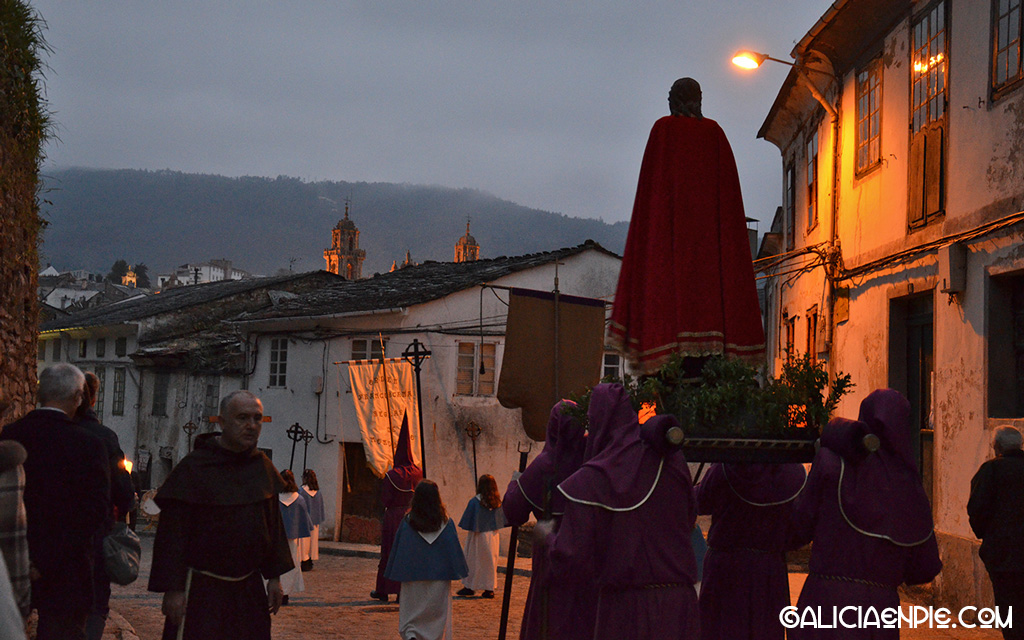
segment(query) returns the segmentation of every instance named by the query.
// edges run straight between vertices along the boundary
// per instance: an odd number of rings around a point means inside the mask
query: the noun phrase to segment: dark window
[[[127,337],[120,337],[115,339],[115,356],[122,357],[126,356],[127,350]]]
[[[1022,78],[1022,54],[1021,37],[1023,16],[1021,0],[994,0],[993,49],[993,71],[992,84],[994,97],[999,97],[1000,93],[1017,86]]]
[[[787,362],[796,356],[795,351],[795,340],[796,318],[783,318],[783,324],[785,343],[785,355]]]
[[[170,378],[169,374],[161,372],[156,374],[154,385],[152,409],[152,415],[157,416],[167,416],[167,402]]]
[[[915,20],[912,27],[912,43],[911,142],[910,146],[908,199],[909,203],[908,222],[911,228],[924,226],[944,211],[944,138],[947,97],[947,55],[945,21],[946,4],[942,1],[935,4]]]
[[[988,378],[989,416],[997,418],[1024,418],[1024,273],[1019,272],[1011,275],[992,277],[990,290],[989,315],[989,349]]]
[[[87,339],[79,339],[78,342],[78,358],[85,358],[87,355]]]
[[[604,353],[603,371],[602,378],[607,378],[622,379],[622,360],[620,355],[616,353]]]
[[[857,156],[857,171],[861,172],[877,164],[880,160],[881,76],[882,71],[881,58],[876,58],[857,74],[857,98],[856,109],[857,125],[856,134]]]
[[[791,163],[786,167],[785,178],[785,188],[786,192],[785,201],[785,219],[786,251],[792,251],[795,247],[796,223],[796,189],[795,166]]]
[[[62,339],[58,338],[53,341],[52,352],[52,358],[55,362],[61,360],[61,340]]]
[[[219,415],[220,376],[207,376],[206,381],[206,388],[204,400],[204,417],[209,417]]]
[[[385,356],[388,339],[383,339],[383,345],[380,339],[369,340],[365,339],[353,339],[351,345],[352,345],[351,360],[378,360]]]
[[[120,367],[114,369],[114,394],[112,406],[112,415],[120,416],[124,414],[126,376],[126,368]]]
[[[94,372],[98,379],[99,385],[97,393],[97,398],[94,409],[101,422],[102,421],[104,406],[105,384],[105,367],[96,367]]]
[[[97,338],[95,345],[96,357],[99,358],[105,357],[105,345],[106,341],[105,338]]]
[[[812,362],[816,361],[818,351],[817,344],[818,322],[818,312],[816,305],[807,311],[806,328],[807,332],[806,339],[806,353]]]
[[[270,344],[270,370],[268,386],[273,387],[286,387],[288,344],[288,338],[273,338]]]
[[[931,410],[932,404],[931,392],[934,367],[933,327],[934,323],[934,292],[928,292],[891,300],[889,324],[889,386],[903,393],[909,401],[911,409],[911,432],[915,454],[925,490],[931,501],[933,481],[933,435]]]
[[[46,355],[46,341],[40,340],[37,344],[37,359],[40,361],[45,361]]]
[[[807,163],[806,172],[807,180],[806,184],[807,188],[807,228],[811,229],[816,226],[818,219],[818,134],[816,128],[813,133],[807,141],[806,154]]]

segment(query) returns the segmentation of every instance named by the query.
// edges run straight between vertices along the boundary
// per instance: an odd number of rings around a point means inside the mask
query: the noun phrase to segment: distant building
[[[456,242],[454,252],[454,262],[458,263],[475,261],[479,259],[480,248],[474,237],[470,233],[470,222],[467,220],[466,234]]]
[[[190,263],[182,264],[169,274],[162,274],[157,276],[157,288],[165,289],[182,286],[230,280],[240,280],[255,277],[254,274],[233,267],[232,261],[225,259],[212,259],[203,263]]]
[[[359,231],[355,225],[349,218],[348,204],[346,203],[344,218],[340,220],[332,231],[332,247],[323,251],[326,264],[326,271],[343,276],[349,280],[357,280],[361,278],[361,269],[365,256],[365,250],[359,249]]]
[[[136,272],[133,267],[130,266],[124,276],[122,276],[121,283],[123,285],[132,288],[137,288],[137,276]]]

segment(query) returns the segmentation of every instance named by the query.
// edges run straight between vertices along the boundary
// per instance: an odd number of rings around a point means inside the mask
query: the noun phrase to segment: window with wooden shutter
[[[1024,30],[1024,11],[1022,11],[1022,0],[993,0],[993,25],[992,42],[993,52],[992,87],[993,99],[997,99],[1019,86],[1024,79],[1021,35]]]
[[[911,28],[912,44],[911,139],[908,184],[908,224],[911,229],[928,224],[944,211],[944,172],[947,87],[946,2],[943,0],[934,4],[916,18]]]
[[[795,247],[796,223],[796,181],[794,164],[791,161],[786,168],[785,175],[785,187],[786,191],[785,198],[785,225],[786,251],[792,251]]]

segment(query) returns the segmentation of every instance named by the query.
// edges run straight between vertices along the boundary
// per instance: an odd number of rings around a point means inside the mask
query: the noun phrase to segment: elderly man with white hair
[[[1013,607],[1014,619],[1011,629],[1003,629],[1003,637],[1009,639],[1024,638],[1024,562],[1024,455],[1021,432],[1012,426],[999,426],[994,432],[992,442],[996,457],[982,464],[971,482],[971,493],[967,508],[971,527],[977,537],[982,540],[979,554],[985,565],[991,579],[995,601],[1002,617],[1007,618],[1007,607]]]
[[[4,427],[0,439],[18,441],[26,449],[24,505],[27,513],[29,556],[32,568],[32,605],[39,611],[37,639],[84,640],[86,621],[93,602],[92,575],[95,536],[100,534],[107,515],[110,485],[106,451],[101,441],[76,424],[73,417],[83,398],[84,375],[76,366],[63,363],[45,369],[39,376],[38,399],[41,406],[19,420]]]

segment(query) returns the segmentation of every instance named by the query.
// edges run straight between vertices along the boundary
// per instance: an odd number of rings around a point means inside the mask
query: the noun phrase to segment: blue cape
[[[294,539],[310,537],[311,533],[312,527],[306,503],[303,497],[300,495],[289,506],[279,502],[286,536],[290,539]]]
[[[398,582],[437,580],[456,580],[468,576],[468,567],[453,522],[449,520],[441,533],[432,543],[428,543],[422,536],[409,525],[408,519],[404,517],[396,534],[385,571],[385,578]]]
[[[309,512],[310,518],[313,525],[319,525],[325,521],[325,512],[323,499],[321,491],[317,491],[316,495],[310,495],[304,487],[300,487],[299,492],[302,497],[305,498]]]
[[[479,532],[495,531],[507,526],[503,510],[500,507],[496,509],[488,509],[483,506],[478,496],[474,496],[468,503],[459,523],[459,528],[470,531]]]

